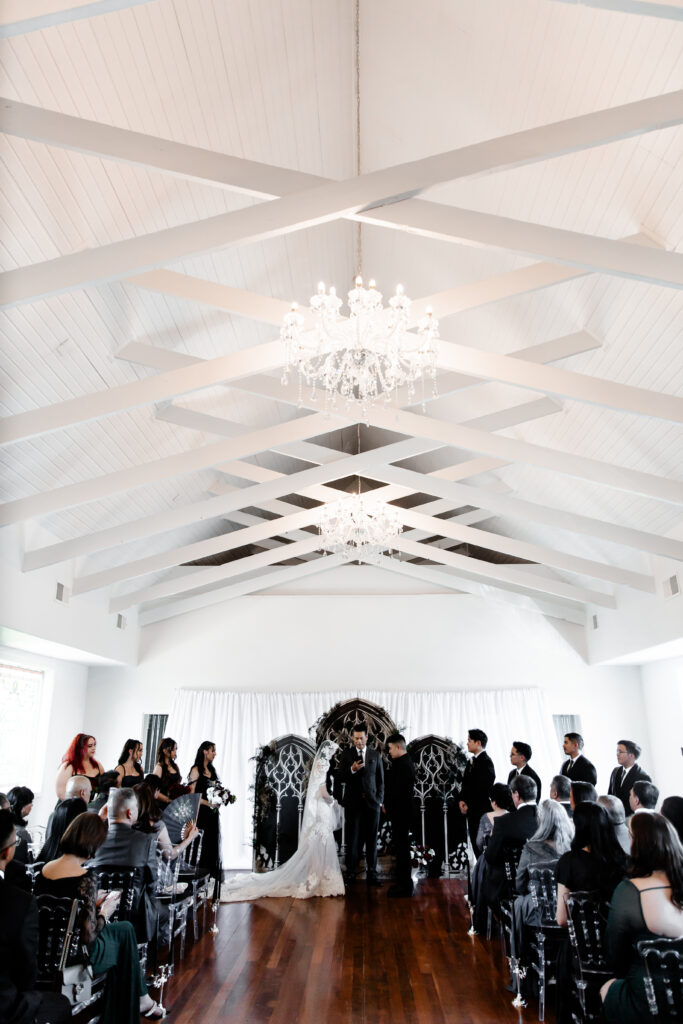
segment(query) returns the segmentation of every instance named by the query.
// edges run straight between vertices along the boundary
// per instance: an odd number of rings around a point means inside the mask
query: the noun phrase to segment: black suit
[[[340,780],[345,784],[344,799],[346,830],[347,869],[350,876],[354,876],[364,845],[368,880],[377,877],[377,839],[380,811],[384,798],[384,771],[381,754],[374,748],[366,747],[364,754],[365,767],[353,773],[350,766],[361,757],[355,746],[343,751],[340,760]]]
[[[536,832],[537,822],[536,814],[537,810],[535,805],[526,804],[521,806],[515,811],[494,818],[494,827],[485,851],[485,858],[489,868],[485,883],[485,898],[487,903],[494,905],[499,898],[505,884],[504,853],[504,844],[524,843]]]
[[[572,765],[571,758],[564,762],[561,769],[561,774],[567,777],[572,781],[582,781],[597,785],[597,772],[594,765],[584,755],[580,754],[576,759]]]
[[[410,831],[414,808],[415,767],[409,753],[391,760],[391,768],[386,777],[386,796],[385,803],[387,814],[391,822],[393,847],[396,860],[396,886],[407,893],[413,890],[411,871],[410,844]]]
[[[142,833],[125,824],[112,822],[108,826],[107,838],[97,851],[94,861],[95,870],[105,867],[128,868],[136,869],[135,887],[138,892],[142,894],[142,899],[136,899],[132,918],[140,942],[151,940],[156,933],[160,907],[154,895],[157,867],[156,854],[157,834]]]
[[[460,800],[465,802],[467,806],[467,818],[469,834],[473,849],[477,858],[481,852],[476,843],[476,839],[479,823],[483,814],[490,810],[490,794],[495,781],[495,768],[489,755],[484,750],[467,762],[460,795]]]
[[[0,879],[0,1024],[39,1024],[46,1021],[62,1024],[71,1020],[71,1008],[67,999],[56,993],[42,993],[35,990],[37,971],[38,933],[38,911],[36,901],[34,897]]]
[[[542,798],[542,787],[540,778],[530,765],[526,763],[519,774],[520,774],[530,777],[535,781],[537,788],[536,799],[539,803]],[[518,774],[516,767],[510,773],[507,781],[509,785]]]
[[[633,814],[629,801],[630,792],[635,782],[640,781],[652,782],[651,777],[635,762],[629,770],[624,780],[622,782],[622,766],[618,766],[612,771],[608,788],[608,795],[615,795],[621,800],[627,817]]]

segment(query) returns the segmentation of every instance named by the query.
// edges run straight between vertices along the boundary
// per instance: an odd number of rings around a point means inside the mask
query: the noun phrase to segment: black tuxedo
[[[572,781],[582,781],[597,785],[597,772],[594,765],[584,755],[580,754],[576,759],[572,767],[570,769],[571,759],[567,759],[563,764],[561,770],[561,774],[567,777]]]
[[[504,852],[504,844],[523,843],[533,835],[537,828],[536,805],[524,804],[515,811],[500,816],[494,819],[494,827],[485,851],[485,858],[488,865],[484,894],[487,903],[492,906],[497,902],[505,885]]]
[[[55,993],[42,993],[35,990],[37,971],[38,929],[38,910],[35,898],[0,878],[0,1024],[32,1024],[47,1020],[60,1024],[71,1020],[70,1006],[66,998]]]
[[[530,765],[525,764],[523,768],[519,774],[527,776],[531,778],[535,781],[537,788],[536,800],[539,802],[543,799],[542,792],[542,786],[540,778]],[[510,773],[507,781],[509,785],[518,774],[516,767]]]
[[[392,828],[392,839],[396,861],[396,885],[407,893],[413,890],[411,874],[410,841],[410,831],[414,809],[414,788],[416,776],[414,763],[408,753],[400,757],[392,759],[390,769],[387,773],[385,806]]]
[[[344,801],[346,829],[346,864],[349,875],[354,876],[364,845],[368,880],[377,876],[377,836],[381,806],[384,800],[384,772],[382,758],[377,749],[365,747],[365,767],[353,773],[350,766],[359,759],[359,753],[354,746],[343,751],[340,760],[340,781],[344,783]]]
[[[122,823],[110,822],[106,838],[97,851],[93,864],[96,870],[107,867],[136,869],[135,888],[143,897],[135,899],[134,910],[131,919],[134,924],[140,942],[150,940],[155,935],[160,911],[164,920],[168,909],[163,904],[159,904],[154,894],[157,871],[156,849],[157,841],[156,834],[144,833]]]
[[[479,823],[483,814],[490,810],[490,794],[495,781],[495,768],[489,755],[483,750],[480,754],[468,761],[465,771],[460,796],[460,800],[467,804],[467,820],[470,839],[476,856],[481,852],[476,843],[476,839]]]
[[[640,781],[652,782],[651,778],[636,762],[629,770],[624,781],[622,783],[622,766],[615,767],[611,774],[607,794],[616,796],[620,799],[624,807],[626,816],[630,816],[633,812],[630,806],[629,797],[632,788],[635,782]]]

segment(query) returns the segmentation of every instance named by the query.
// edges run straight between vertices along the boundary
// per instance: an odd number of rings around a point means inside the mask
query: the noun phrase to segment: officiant
[[[344,799],[347,852],[347,882],[354,882],[364,845],[366,865],[366,883],[371,886],[381,886],[377,873],[377,837],[381,805],[384,799],[384,773],[382,757],[378,749],[367,747],[368,731],[364,722],[354,726],[351,734],[352,746],[342,753],[340,777],[345,786]]]
[[[394,733],[387,738],[388,753],[391,759],[391,766],[387,773],[386,784],[385,809],[391,822],[393,847],[395,858],[395,881],[388,891],[388,897],[411,897],[413,893],[413,885],[411,871],[411,841],[410,830],[414,807],[415,766],[407,751],[405,737],[399,733]]]

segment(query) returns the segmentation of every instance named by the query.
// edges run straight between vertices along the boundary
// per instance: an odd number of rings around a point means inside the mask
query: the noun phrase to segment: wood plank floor
[[[163,998],[172,1011],[173,1024],[424,1024],[516,1024],[537,1021],[535,1005],[519,1012],[511,1006],[512,995],[504,989],[504,971],[499,942],[469,937],[462,882],[438,880],[421,882],[412,900],[388,900],[385,889],[369,890],[361,882],[345,898],[308,900],[266,899],[253,903],[222,905],[218,913],[218,936],[207,934],[191,946]]]

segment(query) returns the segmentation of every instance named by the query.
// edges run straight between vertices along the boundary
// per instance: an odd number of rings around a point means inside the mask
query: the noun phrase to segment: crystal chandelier
[[[330,552],[343,554],[352,559],[357,559],[367,562],[377,563],[381,554],[393,547],[393,543],[402,530],[397,510],[392,505],[358,494],[325,504],[321,509],[318,526],[321,537],[321,547]]]
[[[365,417],[369,405],[380,397],[387,403],[398,388],[407,386],[409,399],[414,398],[416,382],[421,381],[424,401],[425,378],[431,379],[432,393],[436,397],[436,366],[438,322],[429,308],[418,323],[416,332],[408,331],[411,302],[399,284],[386,309],[382,303],[383,297],[372,279],[366,289],[359,275],[348,295],[349,318],[340,317],[341,300],[332,286],[327,292],[324,283],[319,284],[317,293],[309,300],[315,319],[313,329],[304,330],[305,319],[295,303],[284,319],[281,336],[286,348],[286,368],[282,383],[287,384],[289,371],[296,370],[299,380],[299,397],[301,405],[303,380],[313,388],[312,400],[316,399],[316,388],[325,391],[327,407],[333,407],[340,396],[348,406],[358,402]]]

